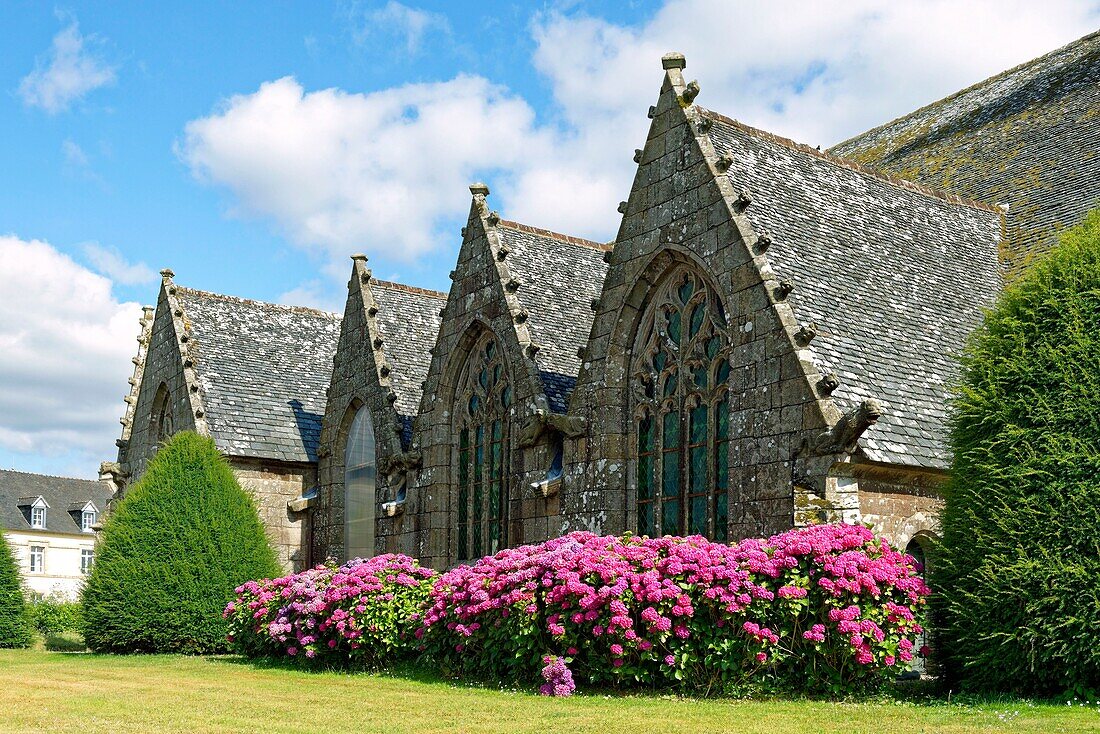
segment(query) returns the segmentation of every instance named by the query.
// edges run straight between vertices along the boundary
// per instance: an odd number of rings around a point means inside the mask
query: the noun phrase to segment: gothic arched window
[[[513,391],[504,362],[504,356],[492,334],[485,334],[472,350],[458,382],[454,412],[458,437],[457,528],[457,554],[459,560],[474,559],[486,554],[492,554],[507,546],[507,519],[510,465],[508,458],[509,415],[513,404]]]
[[[152,443],[154,450],[174,434],[174,423],[172,413],[170,392],[165,384],[160,384],[154,399],[151,417],[150,433],[153,440]]]
[[[729,396],[729,343],[721,301],[694,270],[680,266],[655,291],[643,317],[634,348],[631,375],[634,400],[634,437],[637,449],[636,482],[637,533],[648,536],[701,534],[722,542],[728,537]]]
[[[348,559],[370,557],[374,555],[375,524],[375,508],[377,485],[375,438],[372,419],[368,407],[359,407],[348,430],[344,456],[345,474],[345,500],[344,515],[346,555]]]

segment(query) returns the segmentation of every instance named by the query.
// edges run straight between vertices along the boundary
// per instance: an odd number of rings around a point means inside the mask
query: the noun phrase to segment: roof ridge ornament
[[[675,69],[682,69],[686,68],[686,59],[683,53],[677,52],[668,52],[661,57],[662,68],[666,70]]]

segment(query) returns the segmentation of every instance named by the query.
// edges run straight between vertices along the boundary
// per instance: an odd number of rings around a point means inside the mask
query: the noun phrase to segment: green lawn
[[[164,656],[117,657],[30,651],[0,651],[0,730],[6,733],[60,731],[90,734],[97,732],[386,732],[599,732],[677,732],[785,733],[790,732],[961,732],[984,731],[1041,732],[1100,732],[1100,708],[1096,704],[1074,707],[1013,702],[973,704],[871,702],[867,703],[699,700],[643,696],[615,697],[581,696],[552,700],[527,693],[458,686],[436,681],[366,674],[314,673],[255,666],[236,658],[195,658]]]

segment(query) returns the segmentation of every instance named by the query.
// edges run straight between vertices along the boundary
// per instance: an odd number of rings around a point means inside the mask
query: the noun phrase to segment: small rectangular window
[[[45,517],[46,511],[44,507],[33,507],[31,511],[31,522],[32,528],[41,529],[45,528]]]
[[[86,575],[90,573],[94,559],[94,551],[91,549],[81,549],[81,573]]]
[[[92,527],[95,523],[98,515],[93,511],[83,511],[81,518],[81,529],[86,532],[91,531]]]
[[[29,555],[30,569],[30,573],[44,573],[44,556],[45,548],[41,546],[31,546]]]

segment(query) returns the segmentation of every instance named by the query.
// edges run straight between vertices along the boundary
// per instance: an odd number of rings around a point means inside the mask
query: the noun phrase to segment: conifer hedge
[[[2,533],[0,533],[0,648],[26,647],[31,642],[31,629],[27,617],[25,603],[18,566],[11,549]]]
[[[1100,211],[1093,211],[1080,226],[1068,232],[1057,249],[1006,290],[971,341],[962,361],[964,371],[953,401],[954,414],[951,437],[954,459],[942,520],[943,539],[933,571],[938,597],[939,654],[956,680],[968,688],[1038,694],[1095,694],[1100,691]]]
[[[220,455],[211,439],[183,431],[166,443],[149,463],[145,475],[127,493],[107,519],[101,535],[97,558],[84,593],[84,636],[89,647],[98,652],[174,652],[195,654],[226,651],[227,626],[221,612],[234,597],[234,588],[248,580],[282,575],[251,498],[242,490],[226,461]]]

